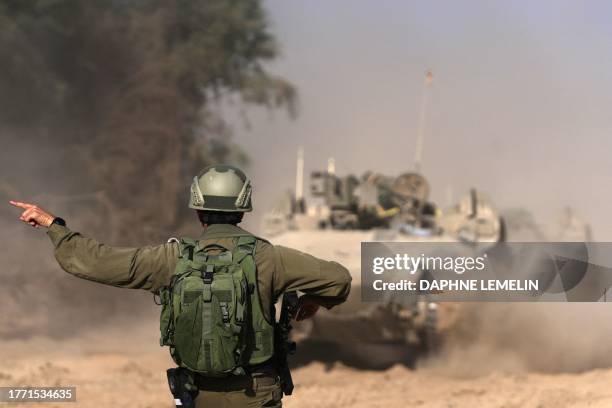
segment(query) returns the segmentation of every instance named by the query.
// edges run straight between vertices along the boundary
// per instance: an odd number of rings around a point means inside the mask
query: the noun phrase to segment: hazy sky
[[[369,169],[393,175],[412,168],[424,72],[432,68],[434,76],[424,150],[423,174],[431,180],[433,198],[445,204],[448,188],[456,199],[474,185],[489,195],[499,208],[524,207],[548,223],[568,204],[594,224],[595,239],[612,240],[612,75],[612,3],[603,1],[510,1],[335,1],[266,0],[265,4],[284,55],[270,68],[295,83],[300,91],[300,116],[293,122],[280,113],[250,112],[251,129],[236,127],[236,139],[253,158],[252,171],[260,213],[283,188],[293,187],[296,146],[305,146],[307,171],[324,168],[328,156],[336,157],[338,173],[360,173]]]

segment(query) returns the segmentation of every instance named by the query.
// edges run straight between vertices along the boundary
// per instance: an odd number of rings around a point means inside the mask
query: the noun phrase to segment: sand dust
[[[519,366],[478,374],[484,369],[470,370],[470,367],[482,366],[482,356],[467,349],[460,371],[456,366],[461,352],[455,349],[452,364],[446,371],[447,359],[436,358],[421,363],[415,371],[398,365],[383,371],[360,370],[338,363],[331,365],[315,361],[294,370],[294,379],[297,385],[293,396],[284,398],[285,406],[290,408],[315,407],[525,407],[543,408],[574,407],[612,407],[612,369],[597,369],[581,373],[549,374],[526,372]],[[4,341],[0,353],[0,386],[77,386],[77,401],[75,407],[101,407],[168,408],[172,406],[165,379],[165,369],[172,364],[165,350],[156,346],[156,326],[152,323],[138,328],[130,327],[108,330],[92,330],[73,338],[59,341],[42,338]],[[45,407],[65,408],[66,404],[44,404]],[[20,405],[41,407],[41,404]]]

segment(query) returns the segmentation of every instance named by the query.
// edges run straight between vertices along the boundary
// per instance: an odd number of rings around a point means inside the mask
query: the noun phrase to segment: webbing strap
[[[246,281],[242,281],[241,289],[243,302],[237,302],[236,319],[238,325],[244,324],[245,319],[252,320],[252,300],[249,288],[257,284],[256,279],[256,268],[254,256],[257,238],[253,236],[241,236],[236,238],[236,246],[234,250],[235,256],[235,261],[240,264],[245,275]],[[242,344],[239,355],[240,366],[245,365],[248,361],[250,354],[247,350],[249,346],[245,336],[243,337]],[[247,331],[243,330],[241,335],[246,336]]]
[[[238,263],[242,263],[249,255],[253,256],[255,252],[256,243],[257,239],[252,236],[240,236],[236,241],[236,245],[234,251],[235,255],[235,261]]]
[[[244,317],[246,313],[247,303],[250,303],[250,295],[248,287],[249,285],[254,283],[255,278],[254,273],[254,264],[253,257],[257,240],[255,236],[242,236],[237,237],[235,251],[237,253],[236,262],[240,263],[247,262],[243,270],[246,276],[246,281],[241,282],[241,297],[237,303],[236,316],[236,321],[240,326],[244,321]]]
[[[193,260],[193,256],[195,247],[197,243],[194,239],[183,237],[180,241],[180,256],[185,259]]]
[[[202,279],[204,283],[203,289],[202,300],[205,302],[212,302],[212,283],[214,275],[214,265],[208,263],[205,270],[202,275]]]
[[[242,280],[239,297],[236,307],[236,324],[240,326],[244,323],[245,307],[245,302],[249,301],[247,287],[247,283]]]
[[[222,319],[223,321],[227,326],[230,322],[230,318],[229,314],[228,303],[226,302],[220,302],[220,306],[222,314]]]
[[[237,240],[237,246],[238,250],[242,252],[246,252],[248,254],[253,255],[255,251],[255,246],[257,239],[253,236],[240,236]]]

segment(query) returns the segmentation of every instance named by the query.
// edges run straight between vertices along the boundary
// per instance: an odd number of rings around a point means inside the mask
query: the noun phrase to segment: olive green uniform
[[[55,256],[62,268],[67,272],[81,278],[113,286],[154,291],[169,283],[179,258],[179,244],[175,242],[160,245],[137,248],[111,247],[72,231],[63,225],[51,224],[48,234],[55,247]],[[258,239],[254,258],[257,266],[257,281],[264,317],[269,321],[273,320],[274,304],[283,292],[297,290],[318,298],[320,305],[330,308],[345,301],[349,293],[351,278],[347,270],[338,263],[325,261],[293,249],[273,245],[266,241]],[[224,390],[222,383],[207,391],[201,391],[197,401],[198,406],[222,407],[251,406],[280,406],[280,388],[277,380],[274,384],[263,378],[259,382],[255,379],[250,390],[243,387]],[[227,224],[214,224],[207,227],[199,239],[203,246],[213,243],[231,245],[232,237],[251,234],[236,226]]]

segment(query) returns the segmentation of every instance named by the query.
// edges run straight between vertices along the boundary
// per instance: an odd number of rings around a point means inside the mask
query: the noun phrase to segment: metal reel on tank
[[[430,189],[429,184],[423,176],[417,173],[405,173],[395,178],[391,187],[396,199],[396,200],[405,202],[411,200],[411,199],[420,202],[425,202],[428,198]],[[403,204],[402,202],[397,204]]]

